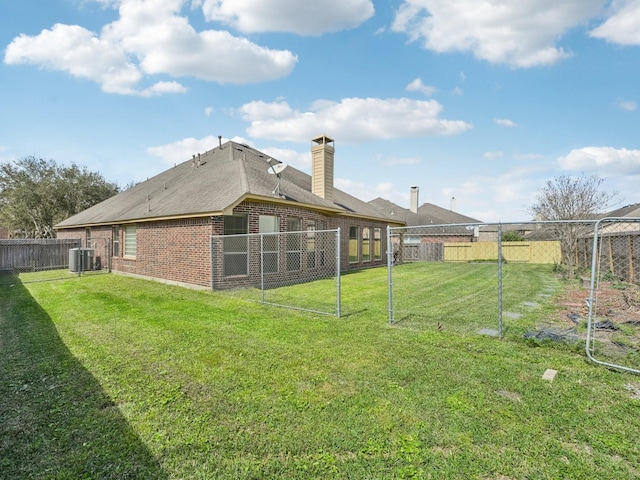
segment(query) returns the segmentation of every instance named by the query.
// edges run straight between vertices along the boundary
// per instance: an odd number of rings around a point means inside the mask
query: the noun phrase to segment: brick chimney
[[[312,193],[333,203],[334,150],[333,140],[325,135],[322,135],[312,139],[312,146],[311,150],[312,156]]]
[[[419,198],[419,187],[417,186],[411,186],[410,191],[410,210],[413,214],[418,212]]]

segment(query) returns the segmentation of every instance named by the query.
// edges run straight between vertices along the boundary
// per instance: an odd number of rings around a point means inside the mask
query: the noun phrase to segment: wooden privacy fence
[[[405,243],[402,248],[403,261],[407,262],[428,261],[445,261],[445,250],[444,243],[419,243],[411,244]]]
[[[599,234],[597,266],[601,272],[608,273],[620,280],[632,283],[640,284],[640,229],[635,231],[628,231],[628,227],[623,224],[613,224],[605,226]],[[593,256],[593,236],[586,236],[578,239],[577,258],[577,264],[586,268],[591,268]],[[634,228],[639,228],[637,223]],[[615,231],[616,226],[620,231]]]
[[[507,262],[513,262],[543,264],[550,264],[561,263],[561,246],[559,241],[521,241],[517,242],[502,242],[502,257]],[[455,242],[455,243],[444,243],[444,262],[460,262],[483,261],[490,260],[497,261],[498,257],[498,242]]]
[[[81,240],[77,239],[15,239],[13,240],[0,240],[0,271],[19,272],[60,269],[69,267],[69,249],[81,247]]]

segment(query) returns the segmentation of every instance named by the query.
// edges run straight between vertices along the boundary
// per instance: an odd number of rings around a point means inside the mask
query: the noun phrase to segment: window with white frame
[[[325,244],[328,240],[328,236],[323,233],[318,240],[317,245],[320,268],[321,267],[325,266],[326,259],[325,254],[326,250],[326,246]],[[323,231],[327,229],[326,221],[321,220],[317,222],[318,230]]]
[[[371,261],[371,227],[364,227],[362,230],[362,261],[367,262]]]
[[[278,271],[279,257],[278,249],[279,229],[279,219],[277,216],[263,215],[259,215],[259,233],[261,234],[262,270],[265,273],[274,273]]]
[[[286,253],[287,257],[286,262],[288,271],[297,271],[301,269],[302,241],[302,232],[301,234],[302,223],[301,219],[297,217],[289,217],[287,220],[287,232],[291,232],[287,234],[286,249]]]
[[[350,263],[358,263],[360,256],[360,250],[359,226],[349,226],[349,246],[348,250]]]
[[[373,247],[374,255],[374,260],[381,260],[382,258],[381,241],[381,228],[374,228],[374,237],[373,241],[374,243]]]
[[[120,255],[120,228],[119,226],[115,226],[113,227],[112,228],[112,256],[117,257],[121,256]]]
[[[135,258],[137,253],[137,229],[135,224],[131,225],[126,225],[124,228],[124,256],[127,257]]]
[[[225,237],[223,241],[223,255],[224,265],[223,270],[225,276],[230,276],[247,275],[248,271],[248,239],[246,235],[248,232],[248,215],[226,215],[223,221],[223,232]]]
[[[316,256],[317,252],[316,241],[316,220],[310,220],[307,224],[307,268],[311,269],[316,268]]]

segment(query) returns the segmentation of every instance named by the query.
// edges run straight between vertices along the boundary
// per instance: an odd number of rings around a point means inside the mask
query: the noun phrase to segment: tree
[[[530,208],[530,213],[542,220],[588,220],[593,219],[595,214],[608,210],[617,197],[617,193],[608,193],[599,189],[605,180],[596,174],[588,175],[582,174],[576,177],[560,176],[548,181],[545,186],[539,192],[536,203]],[[580,226],[576,223],[563,223],[555,226],[556,230],[561,242],[562,262],[567,268],[567,276],[575,276],[575,262],[577,250],[577,238]]]
[[[503,233],[502,236],[501,240],[504,242],[519,242],[524,241],[524,237],[516,231],[514,230],[510,230]]]
[[[118,193],[120,189],[116,184],[106,181],[101,174],[88,171],[87,167],[81,167],[73,163],[69,166],[59,165],[53,160],[46,160],[29,155],[15,161],[0,164],[0,222],[12,232],[18,232],[23,236],[31,238],[51,238],[55,236],[53,225]]]

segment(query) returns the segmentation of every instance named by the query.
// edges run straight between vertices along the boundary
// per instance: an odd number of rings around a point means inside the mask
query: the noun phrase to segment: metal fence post
[[[393,251],[391,243],[391,227],[387,225],[387,267],[388,297],[388,319],[389,325],[393,325],[393,291],[392,284],[393,286],[392,278],[393,256]]]
[[[341,230],[342,229],[338,228],[336,234],[336,280],[337,296],[337,300],[336,313],[338,318],[342,317],[341,316]]]
[[[260,270],[261,292],[261,302],[264,303],[265,301],[264,275],[264,234],[260,234],[260,249],[259,253],[260,257],[259,261],[260,263]],[[248,244],[249,246],[249,239]]]
[[[502,249],[502,225],[503,224],[499,223],[497,233],[498,237],[497,241],[498,255],[498,334],[499,338],[503,338],[503,317],[502,319],[503,311],[503,271],[502,264],[503,266]]]

